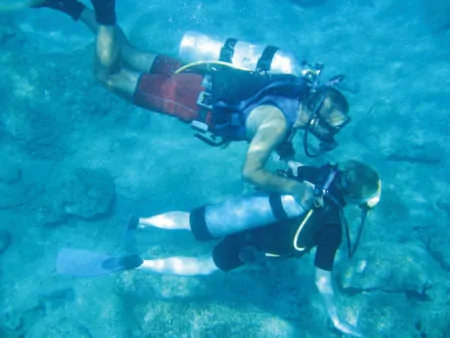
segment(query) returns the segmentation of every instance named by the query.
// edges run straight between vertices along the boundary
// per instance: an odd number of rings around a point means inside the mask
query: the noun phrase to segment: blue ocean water
[[[153,230],[134,233],[133,243],[124,244],[124,229],[129,213],[146,217],[174,210],[187,211],[204,204],[222,201],[243,194],[241,171],[247,145],[241,142],[216,150],[193,138],[191,129],[177,120],[135,106],[103,88],[94,77],[94,37],[86,27],[65,15],[48,9],[10,9],[10,0],[0,14],[0,305],[0,337],[339,337],[343,335],[333,329],[314,283],[313,253],[298,260],[269,261],[224,273],[218,272],[208,276],[182,277],[128,271],[95,278],[74,278],[56,274],[56,255],[64,246],[119,255],[137,251],[144,258],[175,256],[208,256],[214,243],[198,243],[188,234]],[[300,160],[313,166],[355,157],[375,167],[383,182],[383,195],[380,204],[369,216],[357,255],[349,261],[343,244],[339,250],[333,275],[337,293],[337,305],[342,318],[361,329],[367,337],[445,337],[450,335],[449,273],[450,269],[450,200],[448,151],[449,147],[450,1],[431,2],[424,0],[272,0],[166,1],[122,0],[117,3],[117,20],[133,46],[141,50],[176,56],[181,35],[190,29],[220,39],[231,37],[261,45],[275,45],[294,54],[296,58],[325,63],[324,78],[343,73],[348,78],[340,87],[350,102],[352,122],[337,137],[340,147],[314,161],[303,155],[300,135],[295,141]],[[360,220],[357,208],[346,211],[353,230]]]

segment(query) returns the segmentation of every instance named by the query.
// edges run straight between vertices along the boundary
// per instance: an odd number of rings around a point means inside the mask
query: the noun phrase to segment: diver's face
[[[319,108],[318,113],[310,119],[309,125],[307,127],[310,133],[314,135],[320,142],[320,148],[324,151],[328,151],[332,150],[337,147],[337,143],[333,137],[349,122],[349,118],[345,113],[340,110],[328,105],[325,99],[322,107]]]
[[[322,107],[319,111],[318,117],[314,123],[311,123],[310,128],[311,133],[317,137],[321,141],[328,143],[334,143],[334,136],[344,127],[350,122],[350,119],[346,113],[328,104],[327,99],[326,99]]]
[[[323,102],[322,106],[319,111],[319,115],[321,120],[325,122],[331,128],[336,129],[337,132],[344,127],[350,120],[350,119],[346,112],[336,108],[331,99],[328,96]]]

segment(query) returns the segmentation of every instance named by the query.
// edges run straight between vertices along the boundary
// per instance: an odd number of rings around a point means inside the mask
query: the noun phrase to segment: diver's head
[[[293,128],[301,128],[305,130],[304,139],[304,148],[307,155],[311,157],[315,157],[326,151],[334,149],[337,145],[334,137],[344,126],[350,122],[349,111],[349,104],[345,97],[337,90],[329,86],[324,85],[319,87],[315,90],[306,98],[301,106],[298,118]],[[320,142],[320,151],[313,155],[308,149],[308,136],[311,132]]]
[[[368,209],[372,208],[379,202],[381,194],[381,181],[376,171],[366,164],[355,160],[347,160],[339,163],[337,167],[338,173],[338,178],[337,183],[343,197],[348,204],[355,204]]]
[[[350,120],[349,113],[349,104],[343,94],[334,88],[330,87],[325,87],[314,92],[305,100],[305,106],[309,119],[309,124],[305,127],[309,128],[309,131],[321,141],[327,143],[334,143],[334,135],[338,133]]]

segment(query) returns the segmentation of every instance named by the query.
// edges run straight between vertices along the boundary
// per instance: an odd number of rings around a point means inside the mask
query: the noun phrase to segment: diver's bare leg
[[[218,270],[211,256],[203,258],[181,257],[173,257],[143,261],[142,265],[136,268],[138,270],[149,272],[164,274],[170,274],[184,276],[208,275]]]
[[[170,274],[183,276],[208,275],[218,270],[211,256],[200,258],[186,257],[171,257],[159,259],[148,260],[144,260],[141,266],[137,268],[139,270],[156,273],[165,274]],[[178,211],[174,211],[147,218],[140,218],[136,220],[138,229],[153,228],[157,228],[171,230],[191,230],[190,223],[190,213]]]
[[[29,6],[35,8],[49,8],[66,14],[76,21],[81,20],[97,36],[96,43],[96,55],[95,74],[100,81],[117,94],[127,99],[132,100],[139,80],[140,72],[149,72],[155,59],[155,55],[144,53],[137,50],[131,47],[123,31],[116,25],[115,10],[115,0],[90,0],[96,9],[95,12],[87,7],[81,2],[77,0],[41,0]],[[123,67],[126,64],[130,69]]]
[[[96,47],[95,74],[98,79],[110,89],[120,95],[128,99],[132,100],[139,78],[140,74],[122,67],[122,46],[120,42],[120,36],[116,25],[115,4],[115,0],[91,0],[95,10],[95,18],[97,25],[96,32]],[[85,19],[95,31],[95,25],[89,14],[84,14]],[[83,17],[83,13],[90,13],[85,9],[79,18]]]
[[[28,5],[32,8],[48,8],[67,14],[75,21],[81,20],[93,33],[97,35],[99,30],[99,25],[94,11],[86,7],[83,3],[78,0],[36,0],[35,3]],[[131,68],[137,71],[144,72],[148,72],[151,68],[156,55],[137,50],[131,46],[122,30],[115,23],[115,16],[112,16],[113,20],[108,21],[108,24],[116,27],[116,38],[121,47],[121,60]],[[92,0],[93,5],[101,12],[100,16],[105,13],[105,9],[114,10],[114,1],[108,0]],[[111,10],[108,14],[115,14]]]
[[[171,230],[191,230],[190,223],[190,213],[187,212],[176,211],[158,215],[147,218],[139,218],[137,221],[137,228],[142,229],[154,227],[162,229]]]
[[[119,72],[121,67],[121,46],[118,42],[115,26],[111,26],[99,25],[97,34],[96,39],[96,55],[99,68],[99,71],[103,72],[106,74],[113,74]]]
[[[131,69],[141,72],[147,72],[150,70],[157,55],[151,53],[145,52],[138,50],[131,46],[126,36],[121,28],[117,24],[115,27],[115,33],[116,43],[120,44],[121,50],[121,55],[122,61],[126,63]],[[79,18],[94,34],[98,34],[99,30],[99,26],[96,20],[94,11],[86,7],[81,14]]]
[[[115,26],[107,26],[99,25],[96,42],[96,47],[95,74],[98,80],[110,89],[119,95],[127,99],[132,100],[134,94],[140,77],[140,73],[126,68],[122,67],[121,48],[116,31]]]

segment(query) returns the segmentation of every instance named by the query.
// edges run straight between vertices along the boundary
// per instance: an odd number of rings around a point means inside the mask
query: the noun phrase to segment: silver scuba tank
[[[190,63],[201,61],[220,61],[230,63],[235,67],[258,72],[276,74],[290,74],[301,77],[312,77],[310,80],[314,81],[319,77],[322,67],[312,67],[305,62],[298,62],[293,55],[278,48],[273,46],[267,46],[257,45],[231,38],[225,39],[215,39],[207,35],[191,31],[189,31],[184,34],[179,47],[179,56],[183,62]]]
[[[204,225],[210,234],[215,238],[220,238],[232,234],[269,225],[278,221],[299,217],[308,211],[301,205],[290,195],[269,195],[261,193],[248,196],[234,198],[221,203],[206,205],[204,213]]]

